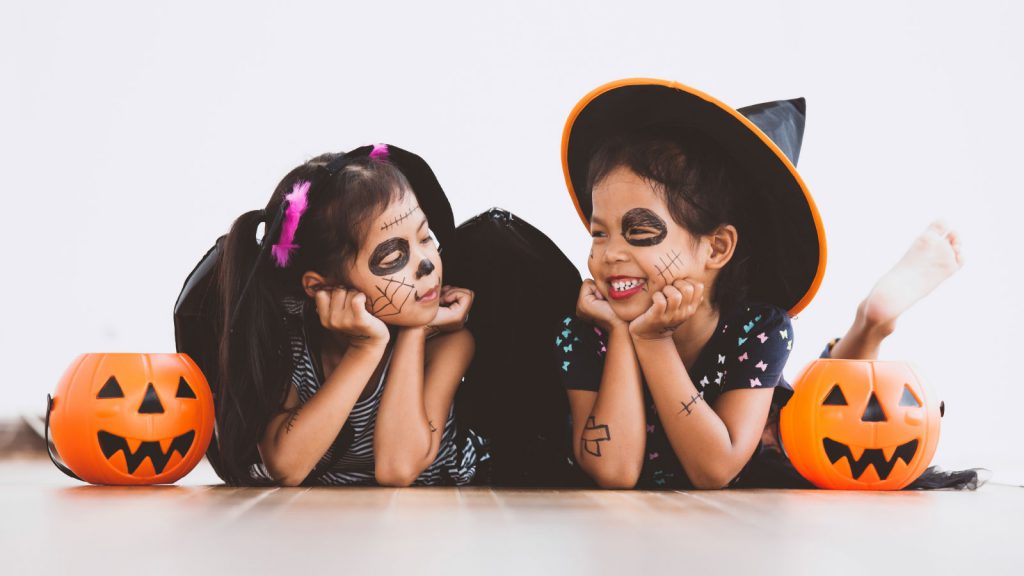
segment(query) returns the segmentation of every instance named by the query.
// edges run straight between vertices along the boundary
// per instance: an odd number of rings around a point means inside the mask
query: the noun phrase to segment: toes
[[[949,245],[953,252],[955,260],[959,267],[963,262],[963,253],[961,241],[959,234],[954,230],[947,227],[943,238]]]
[[[941,237],[944,237],[951,232],[950,228],[944,220],[939,219],[930,223],[926,230],[927,232],[931,232],[936,234]]]
[[[964,255],[960,238],[958,234],[954,231],[950,231],[947,237],[954,254],[954,256],[958,266],[962,266],[964,261]]]

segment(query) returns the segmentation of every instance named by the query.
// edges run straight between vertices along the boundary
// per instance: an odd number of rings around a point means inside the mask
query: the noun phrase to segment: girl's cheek
[[[598,263],[600,262],[600,256],[596,247],[592,247],[588,259],[588,269],[592,278],[596,279],[599,277],[600,267]]]

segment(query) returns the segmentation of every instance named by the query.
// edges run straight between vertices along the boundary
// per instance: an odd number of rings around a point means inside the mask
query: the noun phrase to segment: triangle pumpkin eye
[[[124,394],[117,380],[113,375],[106,382],[98,393],[96,397],[98,399],[124,398]]]
[[[195,399],[196,397],[195,393],[184,378],[180,376],[178,387],[175,398],[190,398]]]
[[[825,399],[822,405],[844,406],[849,405],[838,384],[835,384]]]
[[[920,407],[922,406],[920,402],[916,397],[911,391],[906,384],[904,387],[903,393],[899,402],[898,406]]]

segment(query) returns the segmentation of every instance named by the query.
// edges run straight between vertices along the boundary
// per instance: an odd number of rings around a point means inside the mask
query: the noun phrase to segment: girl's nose
[[[432,262],[428,259],[422,259],[416,271],[416,278],[418,279],[428,275],[434,271],[435,267]]]
[[[613,237],[609,239],[604,252],[604,260],[609,263],[624,261],[628,259],[628,255],[627,248],[628,244],[621,238]]]

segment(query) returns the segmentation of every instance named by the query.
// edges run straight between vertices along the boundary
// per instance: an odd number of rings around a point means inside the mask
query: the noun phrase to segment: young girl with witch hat
[[[673,82],[640,79],[614,82],[588,93],[569,117],[563,139],[563,165],[570,194],[593,239],[588,265],[591,276],[580,289],[576,317],[566,317],[555,341],[571,408],[574,455],[579,465],[599,486],[613,488],[720,488],[728,486],[808,486],[787,461],[778,441],[778,412],[793,392],[781,376],[795,337],[790,320],[812,300],[822,279],[826,258],[824,231],[814,202],[795,169],[803,127],[803,100],[776,102],[736,111],[705,94]],[[859,307],[847,335],[826,349],[826,357],[876,359],[881,341],[892,332],[899,315],[962,266],[958,235],[939,222],[922,232],[896,267],[883,276]],[[941,478],[928,486],[958,484],[965,477]]]
[[[223,316],[217,373],[211,375],[216,395],[217,429],[215,468],[228,483],[429,485],[470,483],[476,472],[482,440],[470,430],[457,428],[452,400],[474,353],[474,339],[463,326],[474,299],[471,291],[442,284],[442,262],[430,228],[434,226],[442,245],[454,235],[450,207],[430,168],[417,156],[393,146],[362,147],[345,154],[324,154],[294,169],[280,183],[264,209],[245,213],[236,220],[225,240],[216,261]],[[261,240],[256,238],[259,227],[266,227]]]

